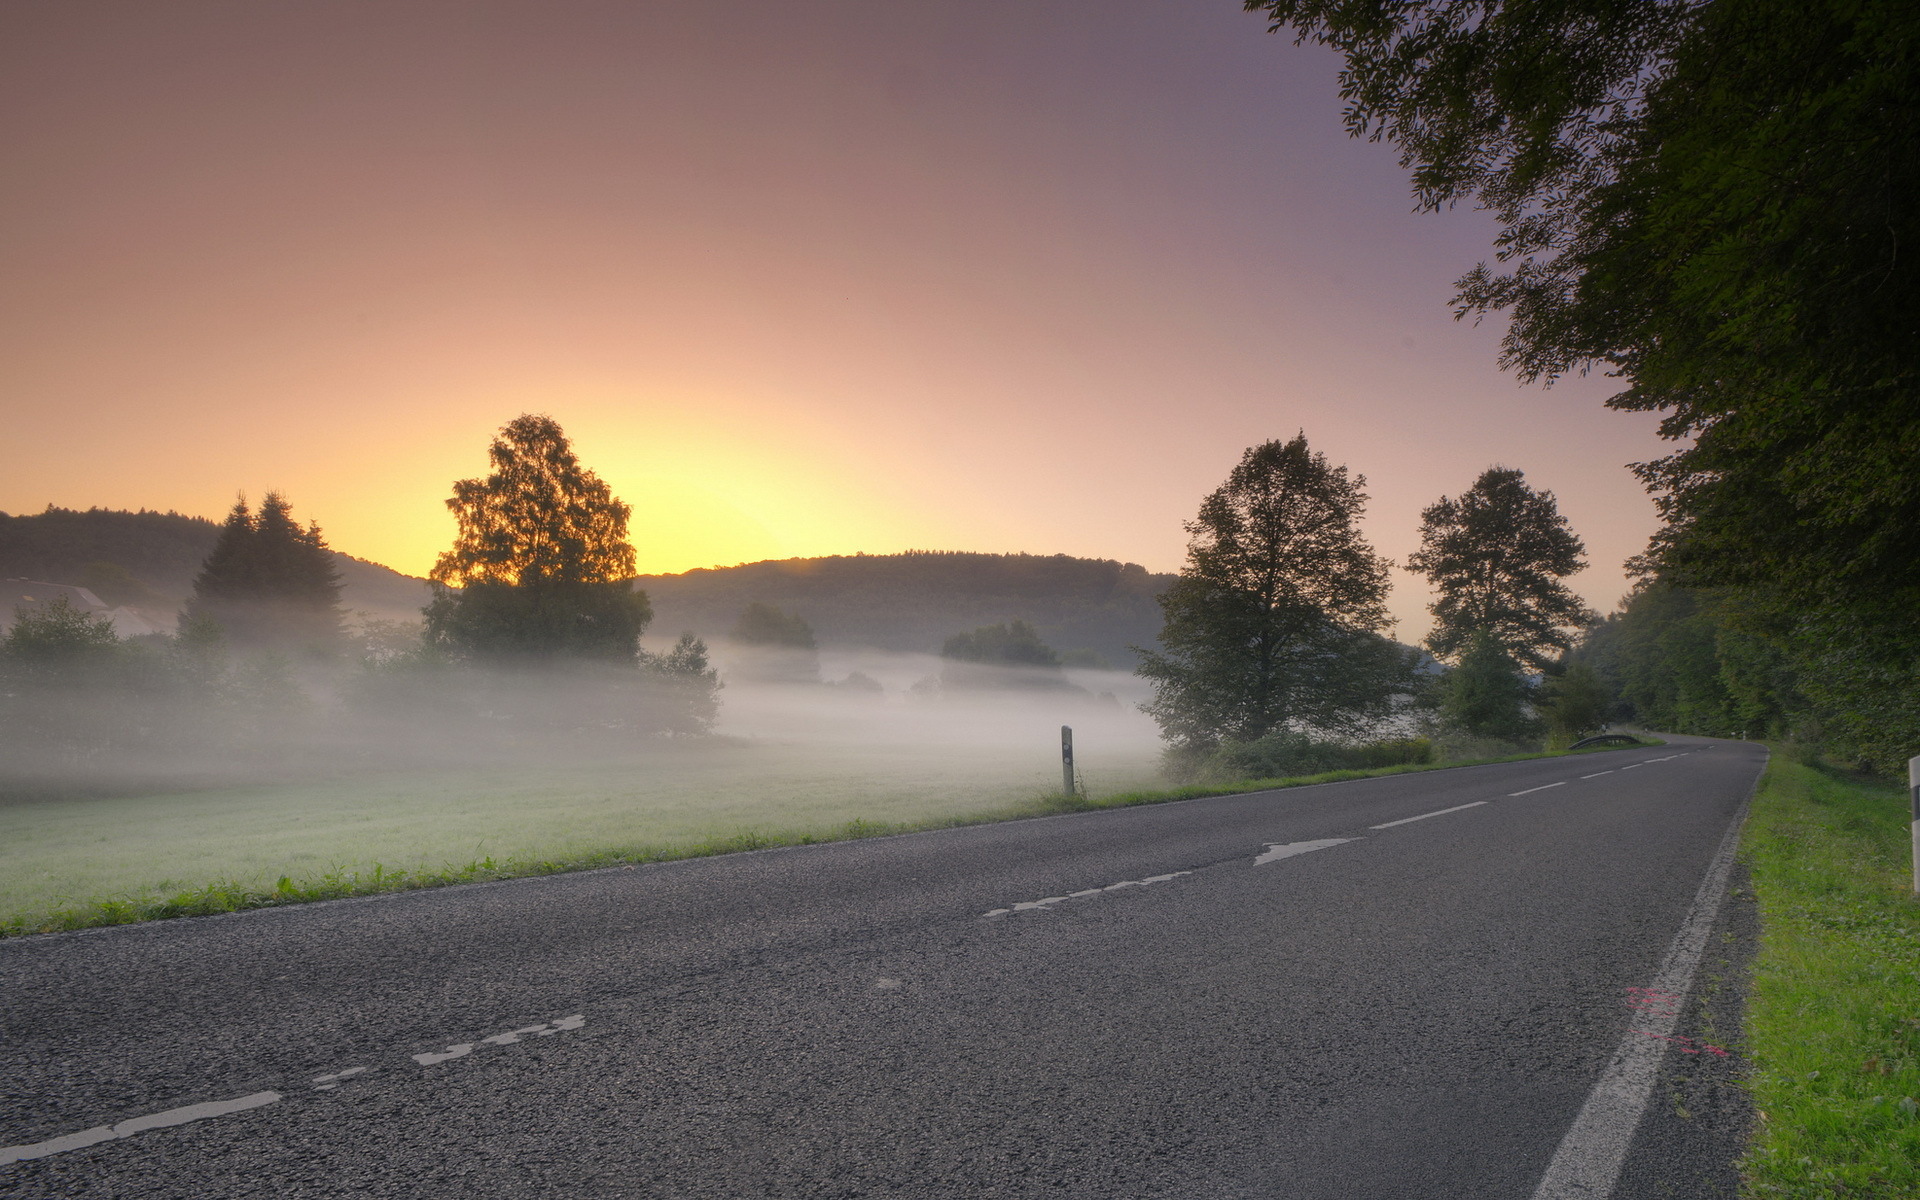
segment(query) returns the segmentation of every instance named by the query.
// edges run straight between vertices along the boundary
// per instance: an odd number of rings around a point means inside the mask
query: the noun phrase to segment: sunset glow
[[[1369,478],[1369,535],[1396,560],[1412,550],[1420,509],[1498,461],[1557,493],[1595,566],[1573,581],[1597,606],[1611,606],[1655,516],[1624,464],[1662,452],[1649,421],[1604,412],[1605,380],[1523,390],[1494,368],[1498,330],[1455,324],[1446,305],[1453,279],[1488,253],[1492,224],[1476,213],[1414,214],[1390,150],[1346,138],[1329,55],[1270,36],[1232,3],[902,5],[871,0],[745,12],[703,5],[17,4],[0,17],[0,148],[13,168],[0,200],[0,359],[9,436],[0,457],[0,510],[141,506],[218,516],[237,493],[282,489],[340,550],[421,575],[450,540],[449,484],[482,470],[491,433],[519,412],[549,412],[628,503],[643,573],[790,556],[934,548],[1078,554],[1178,569],[1186,520],[1249,444],[1304,430],[1316,448]],[[1403,576],[1392,603],[1407,639],[1425,630],[1423,589]]]

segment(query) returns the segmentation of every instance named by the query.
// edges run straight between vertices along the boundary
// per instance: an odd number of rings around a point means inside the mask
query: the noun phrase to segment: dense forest
[[[1071,664],[1132,668],[1138,660],[1130,646],[1152,646],[1163,620],[1156,598],[1174,578],[1150,573],[1137,564],[1055,555],[913,552],[892,555],[861,555],[772,561],[638,578],[655,611],[655,628],[663,633],[686,630],[710,638],[726,635],[750,603],[766,603],[806,620],[820,644],[857,644],[898,651],[934,653],[956,632],[1012,620],[1026,621]]]
[[[769,604],[805,619],[823,644],[846,644],[932,654],[956,632],[998,622],[1025,620],[1070,662],[1130,668],[1138,661],[1129,646],[1150,646],[1160,631],[1161,614],[1155,598],[1172,579],[1129,563],[1055,555],[910,552],[772,561],[637,578],[655,613],[652,629],[663,636],[689,631],[710,640],[728,636],[750,603]],[[221,530],[217,521],[170,512],[49,509],[36,515],[0,515],[0,576],[90,586],[110,604],[127,604],[170,620],[188,595]],[[392,620],[416,620],[430,598],[427,583],[375,564],[333,551],[345,608]]]
[[[172,512],[90,509],[83,511],[51,507],[30,516],[0,513],[0,578],[22,578],[88,587],[110,605],[128,605],[167,623],[193,590],[193,583],[220,535],[219,522]],[[341,580],[343,607],[389,620],[416,619],[429,596],[425,582],[332,550],[332,563]]]

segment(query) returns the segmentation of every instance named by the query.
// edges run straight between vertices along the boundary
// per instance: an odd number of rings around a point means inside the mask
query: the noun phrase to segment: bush
[[[1359,770],[1433,762],[1433,748],[1427,738],[1390,739],[1361,743],[1316,740],[1307,734],[1290,730],[1278,730],[1251,741],[1224,743],[1202,754],[1169,755],[1168,772],[1184,782],[1212,782],[1293,777],[1339,770]]]

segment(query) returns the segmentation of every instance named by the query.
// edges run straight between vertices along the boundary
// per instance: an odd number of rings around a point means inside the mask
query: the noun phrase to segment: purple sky
[[[642,571],[906,547],[1081,554],[1179,567],[1186,521],[1251,443],[1304,431],[1314,446],[1369,478],[1369,536],[1395,560],[1414,549],[1420,509],[1498,462],[1555,491],[1595,564],[1573,582],[1604,610],[1626,587],[1619,566],[1656,525],[1651,505],[1623,464],[1664,452],[1650,418],[1604,411],[1607,379],[1524,389],[1494,369],[1498,329],[1453,322],[1451,282],[1488,253],[1493,224],[1478,213],[1415,214],[1393,149],[1345,137],[1332,55],[1273,36],[1231,0],[998,0],[811,3],[168,3],[14,0],[0,14],[0,335],[0,510],[139,505],[219,516],[238,492],[279,488],[343,550],[421,574],[450,540],[449,482],[481,471],[492,431],[522,410],[552,413],[585,459],[631,504]],[[1401,638],[1426,632],[1423,584],[1397,574]]]

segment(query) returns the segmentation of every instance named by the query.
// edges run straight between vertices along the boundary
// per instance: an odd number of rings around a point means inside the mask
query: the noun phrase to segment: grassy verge
[[[1832,768],[1805,765],[1776,753],[1760,787],[1743,840],[1763,926],[1748,1003],[1745,1034],[1754,1068],[1750,1083],[1758,1119],[1743,1171],[1751,1197],[1920,1197],[1920,904],[1911,899],[1907,798],[1900,784],[1853,777]]]
[[[1164,789],[1132,790],[1097,796],[1050,794],[962,812],[893,821],[859,818],[839,824],[818,823],[793,828],[747,829],[701,837],[691,836],[663,842],[568,849],[551,855],[479,857],[457,865],[389,867],[376,862],[366,869],[337,868],[305,876],[282,875],[271,884],[230,879],[195,887],[139,890],[0,918],[0,937],[125,924],[148,920],[211,915],[299,903],[701,857],[776,847],[826,843],[1043,816],[1247,793],[1443,769],[1561,756],[1557,753],[1538,753],[1442,764],[1416,764]],[[1586,755],[1618,746],[1572,752]]]

